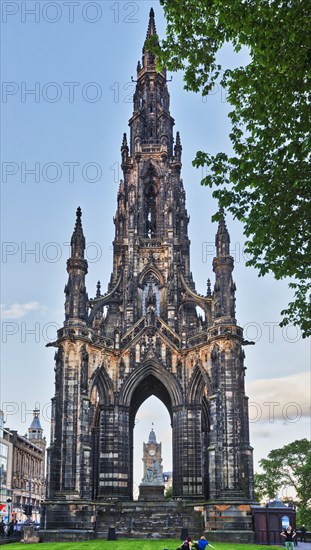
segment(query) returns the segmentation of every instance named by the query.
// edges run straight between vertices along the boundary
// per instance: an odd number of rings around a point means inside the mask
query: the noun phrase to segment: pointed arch
[[[198,404],[202,405],[202,401],[206,393],[205,389],[209,395],[210,391],[210,380],[208,374],[204,369],[202,364],[200,360],[196,364],[189,383],[189,387],[188,398],[191,403]]]
[[[140,274],[138,278],[138,286],[143,287],[145,283],[145,282],[151,274],[159,281],[159,288],[163,286],[165,284],[165,280],[163,274],[158,270],[156,266],[152,265],[149,265],[145,267],[145,268]]]
[[[181,404],[183,400],[181,386],[174,376],[168,371],[154,358],[141,363],[139,367],[135,369],[127,379],[121,389],[119,399],[119,404],[125,407],[131,408],[131,417],[135,418],[136,413],[141,404],[150,396],[154,395],[160,399],[168,409],[171,416],[172,412],[172,408]]]
[[[114,403],[113,383],[106,371],[103,364],[96,369],[91,378],[90,383],[90,396],[92,393],[95,386],[97,388],[100,403],[104,403],[109,405]]]
[[[140,173],[141,178],[143,178],[143,179],[147,177],[151,167],[152,168],[153,168],[155,172],[155,176],[158,177],[162,177],[164,176],[164,172],[157,160],[152,159],[148,159],[142,163],[142,167]]]
[[[90,426],[92,431],[93,429],[93,433],[97,431],[98,431],[99,427],[100,419],[100,414],[101,406],[99,401],[96,401],[91,404],[90,410],[91,408],[90,417]]]

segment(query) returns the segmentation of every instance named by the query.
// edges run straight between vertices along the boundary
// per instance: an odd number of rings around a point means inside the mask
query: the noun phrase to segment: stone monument
[[[197,503],[204,503],[204,516],[207,528],[221,530],[252,530],[250,505],[253,501],[253,473],[252,450],[249,439],[248,399],[245,393],[244,336],[236,318],[236,288],[233,278],[234,260],[230,253],[230,238],[224,217],[220,216],[215,241],[215,255],[211,266],[201,263],[207,278],[213,268],[214,284],[208,279],[206,295],[197,292],[190,265],[189,217],[186,206],[186,194],[181,172],[182,147],[180,134],[174,130],[175,121],[171,115],[167,75],[165,69],[157,71],[156,60],[145,41],[142,59],[138,62],[129,137],[124,133],[121,148],[121,166],[123,175],[117,192],[112,274],[106,291],[102,292],[99,281],[93,298],[88,295],[86,280],[89,267],[86,257],[86,243],[82,223],[82,211],[78,208],[67,267],[68,279],[65,289],[65,318],[54,342],[47,344],[55,347],[55,393],[52,399],[51,422],[51,442],[48,450],[47,495],[43,508],[46,529],[93,529],[92,516],[102,514],[102,529],[108,526],[107,503],[111,503],[112,514],[123,512],[133,500],[134,433],[136,414],[142,404],[153,394],[165,405],[170,416],[172,435],[173,504],[193,511]],[[152,482],[160,479],[157,472],[159,459],[155,452],[154,459],[146,468],[139,498],[163,498],[163,485]],[[151,8],[147,36],[157,37],[154,14]],[[211,236],[205,233],[203,219],[201,240],[211,241]],[[119,525],[118,532],[128,533],[128,527]],[[109,215],[102,196],[104,217]],[[87,218],[94,217],[94,212],[86,212]]]
[[[147,500],[151,501],[164,500],[164,486],[162,462],[161,449],[161,443],[157,443],[155,433],[152,427],[149,437],[148,443],[144,443],[143,450],[144,474],[139,489],[139,500]]]

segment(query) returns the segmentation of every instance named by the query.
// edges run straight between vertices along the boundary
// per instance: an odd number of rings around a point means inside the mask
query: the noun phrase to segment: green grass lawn
[[[38,548],[38,544],[27,544],[26,546],[27,550],[31,550],[35,548],[38,550],[94,550],[145,550],[175,550],[181,543],[181,541],[172,539],[168,540],[144,540],[125,539],[114,541],[101,540],[80,542],[56,543],[42,543]],[[216,550],[263,550],[263,546],[246,544],[228,543],[211,543]],[[7,550],[14,550],[21,547],[21,543],[7,545]],[[280,546],[268,546],[269,550],[280,550]]]

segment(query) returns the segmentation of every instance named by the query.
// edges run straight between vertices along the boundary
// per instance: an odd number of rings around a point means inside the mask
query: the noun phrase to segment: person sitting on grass
[[[192,548],[192,540],[190,536],[188,536],[185,540],[181,545],[181,546],[176,549],[177,550],[191,550]]]
[[[201,536],[201,538],[196,542],[194,542],[194,548],[196,548],[196,550],[205,550],[205,549],[209,544],[205,537],[206,536]]]

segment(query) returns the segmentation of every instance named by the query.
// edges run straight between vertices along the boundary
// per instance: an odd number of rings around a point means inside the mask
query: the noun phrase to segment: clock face
[[[153,449],[151,449],[150,448],[149,453],[150,456],[154,456],[156,453],[157,452]]]

